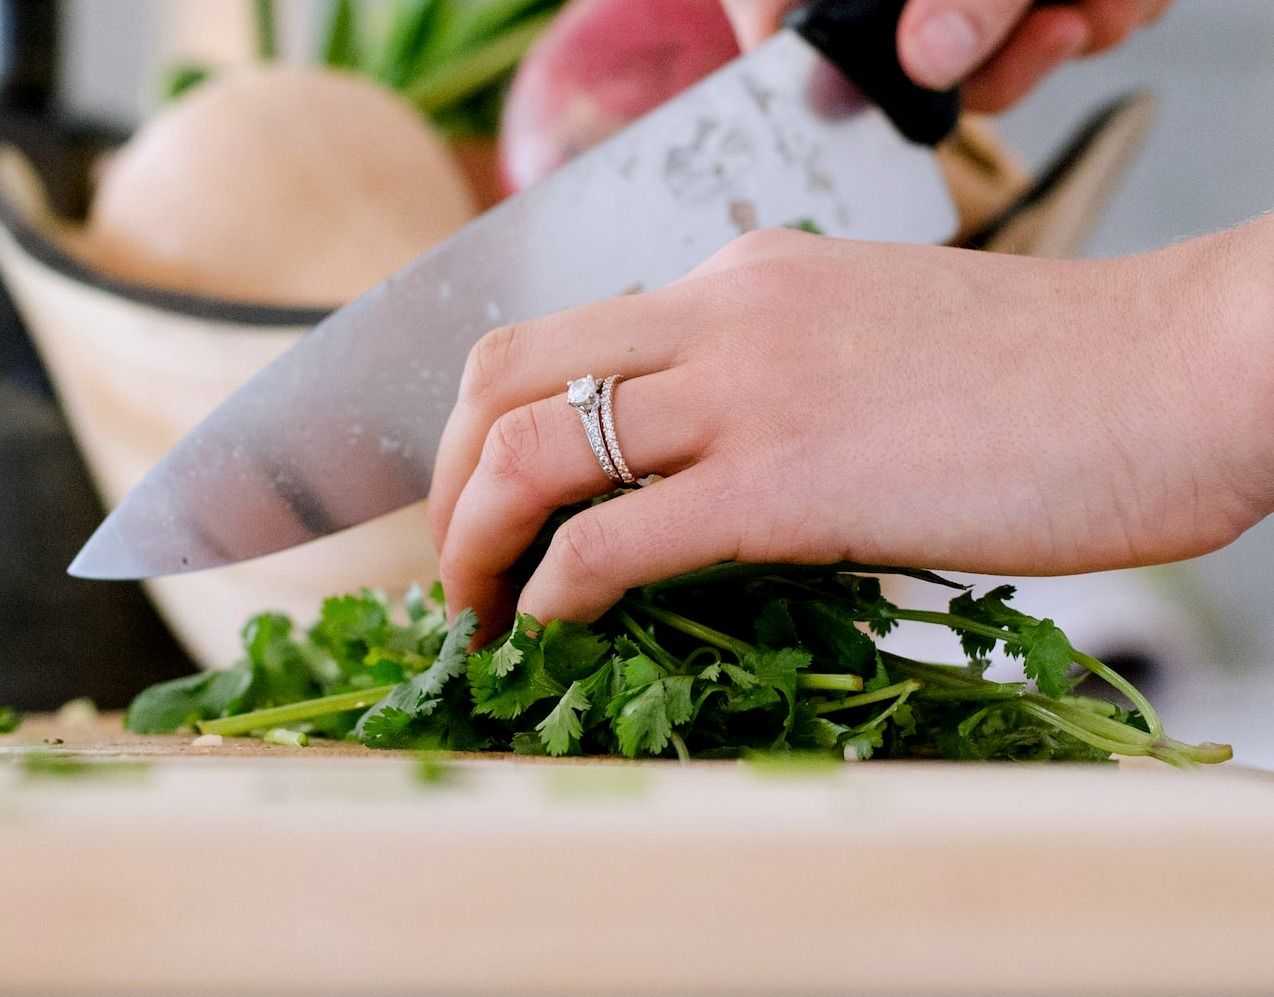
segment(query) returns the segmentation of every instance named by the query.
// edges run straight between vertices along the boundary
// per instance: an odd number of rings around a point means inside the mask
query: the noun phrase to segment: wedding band
[[[617,438],[613,412],[613,398],[615,387],[622,379],[622,375],[611,375],[602,382],[600,393],[600,416],[604,443],[618,478],[624,485],[633,485],[637,479],[630,470],[621,452]]]
[[[603,472],[614,482],[622,483],[624,479],[620,476],[604,442],[600,412],[600,400],[597,380],[592,374],[567,382],[567,401],[578,412],[590,446]]]

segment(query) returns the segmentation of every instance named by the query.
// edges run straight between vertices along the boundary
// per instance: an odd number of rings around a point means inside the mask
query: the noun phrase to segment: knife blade
[[[336,312],[227,399],[168,454],[102,523],[68,569],[84,578],[131,579],[201,570],[282,550],[383,515],[426,497],[440,434],[455,400],[466,355],[488,330],[614,295],[659,288],[691,269],[746,229],[810,222],[832,237],[923,243],[943,242],[955,230],[955,213],[931,149],[906,139],[877,104],[826,107],[818,96],[832,66],[808,37],[850,71],[857,51],[885,46],[892,54],[900,0],[835,0],[804,9],[791,26],[528,190],[503,202],[371,291]],[[882,91],[895,120],[912,133],[934,138],[954,122],[954,106],[925,109],[930,96],[900,79]],[[845,9],[897,9],[846,40]]]

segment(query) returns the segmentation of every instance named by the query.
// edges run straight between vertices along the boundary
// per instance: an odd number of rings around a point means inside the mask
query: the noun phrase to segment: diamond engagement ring
[[[578,412],[590,446],[604,473],[614,482],[621,483],[625,480],[617,470],[604,441],[601,414],[602,401],[597,380],[592,374],[567,382],[567,401]]]

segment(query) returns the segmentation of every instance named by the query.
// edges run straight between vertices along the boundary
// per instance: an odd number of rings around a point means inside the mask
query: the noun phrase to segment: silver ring
[[[613,398],[615,387],[622,379],[622,375],[613,375],[606,378],[601,385],[600,414],[604,443],[619,479],[624,485],[633,485],[637,479],[630,470],[621,452],[617,438],[613,412]]]
[[[567,382],[567,401],[578,412],[590,446],[603,472],[614,482],[624,481],[617,471],[604,442],[600,414],[600,399],[597,379],[592,375],[588,375]]]

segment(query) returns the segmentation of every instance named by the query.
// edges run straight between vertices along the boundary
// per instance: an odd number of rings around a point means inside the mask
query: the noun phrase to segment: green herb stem
[[[889,617],[896,620],[931,624],[950,629],[964,630],[981,635],[1000,642],[1009,643],[1018,643],[1015,636],[1002,629],[970,620],[956,615],[940,611],[916,610],[897,608],[889,612]]]
[[[923,688],[923,683],[912,678],[870,692],[829,703],[823,703],[815,706],[815,712],[821,715],[845,710],[897,698],[904,698]]]
[[[433,115],[484,89],[516,67],[526,52],[542,32],[554,15],[548,13],[527,20],[517,27],[497,37],[485,45],[461,57],[439,65],[407,86],[402,95],[423,113]]]
[[[821,673],[798,673],[797,678],[797,687],[803,689],[848,692],[860,692],[863,688],[863,680],[861,676],[849,674]]]
[[[322,61],[325,65],[342,68],[357,69],[359,64],[358,12],[354,9],[353,0],[329,0],[329,12],[322,47]]]
[[[1004,702],[1017,700],[1025,696],[1025,690],[1022,686],[989,687],[984,689],[977,687],[936,689],[927,687],[918,693],[917,698],[932,702],[952,701],[957,702]]]
[[[616,614],[636,643],[641,647],[655,660],[670,671],[677,672],[682,671],[682,666],[650,636],[648,632],[628,613],[621,610]]]
[[[1152,744],[1134,741],[1128,739],[1112,739],[1095,732],[1085,724],[1060,715],[1057,710],[1050,708],[1055,704],[1051,701],[1046,701],[1048,705],[1024,700],[1021,705],[1022,710],[1094,747],[1114,754],[1142,756],[1152,754]]]
[[[1156,750],[1161,752],[1168,751],[1177,752],[1183,755],[1192,763],[1207,764],[1218,764],[1231,760],[1233,756],[1233,749],[1229,745],[1204,742],[1196,745],[1192,745],[1166,738],[1156,742]],[[1160,754],[1155,757],[1166,757]]]
[[[900,621],[920,622],[978,634],[1003,643],[1026,647],[1030,643],[1000,628],[976,622],[953,614],[936,611],[898,609],[890,613],[891,617]],[[1072,648],[1072,659],[1087,670],[1102,679],[1125,695],[1140,712],[1154,737],[1163,737],[1164,729],[1161,719],[1144,695],[1125,679],[1108,666],[1091,656]]]
[[[1161,739],[1164,735],[1164,726],[1157,712],[1142,693],[1127,680],[1101,661],[1082,652],[1075,651],[1075,660],[1093,674],[1101,678],[1124,695],[1140,713],[1153,736]]]
[[[647,602],[633,599],[625,599],[623,605],[688,636],[693,637],[719,649],[731,652],[740,658],[755,651],[753,645],[708,627],[679,614],[664,609]]]
[[[305,733],[283,728],[274,728],[266,732],[262,739],[267,743],[283,746],[294,747],[308,747],[309,739]]]
[[[967,666],[944,665],[921,662],[885,651],[880,651],[881,658],[891,671],[897,671],[924,679],[926,687],[926,696],[932,691],[929,687],[936,684],[949,688],[964,690],[983,688],[994,689],[1004,688],[1001,684],[989,681],[970,673]],[[1020,689],[1022,685],[1015,683],[1014,687]]]
[[[258,58],[267,61],[274,60],[278,55],[275,5],[273,0],[255,0],[254,7]]]
[[[243,736],[255,730],[282,727],[325,716],[371,707],[395,689],[395,685],[386,685],[353,692],[338,694],[260,710],[224,718],[197,722],[197,726],[201,734],[219,734],[223,736]]]
[[[683,738],[676,731],[672,731],[669,736],[670,741],[676,752],[680,764],[687,764],[691,761],[691,756]]]
[[[1096,734],[1145,746],[1149,748],[1157,738],[1152,735],[1128,724],[1102,715],[1072,702],[1052,699],[1035,694],[1027,693],[1022,698],[1023,703],[1040,707],[1062,717],[1083,725]]]

